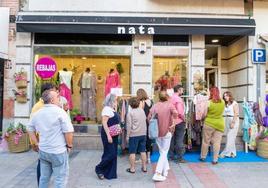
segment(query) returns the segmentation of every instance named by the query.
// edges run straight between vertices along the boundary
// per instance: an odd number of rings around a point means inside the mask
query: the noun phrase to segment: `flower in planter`
[[[23,135],[25,133],[27,133],[26,126],[24,126],[24,125],[20,123],[16,126],[12,123],[7,129],[6,133],[4,134],[4,138],[7,140],[10,136],[11,134],[15,134],[14,141],[15,144],[18,144],[20,139]]]
[[[77,121],[78,124],[80,124],[82,120],[83,122],[85,119],[85,117],[83,115],[79,114],[78,114],[74,116],[76,117],[73,118],[74,121]]]

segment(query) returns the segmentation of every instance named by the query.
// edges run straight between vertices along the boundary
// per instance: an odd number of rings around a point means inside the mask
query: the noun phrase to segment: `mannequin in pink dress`
[[[59,89],[60,91],[60,96],[62,96],[66,98],[68,102],[68,105],[70,110],[73,109],[72,96],[72,75],[73,73],[65,68],[61,71],[59,71],[58,75],[60,83]]]
[[[110,69],[110,71],[106,78],[105,89],[105,96],[107,96],[110,92],[112,87],[113,88],[117,88],[121,86],[120,82],[120,78],[119,73],[115,70],[114,69]]]

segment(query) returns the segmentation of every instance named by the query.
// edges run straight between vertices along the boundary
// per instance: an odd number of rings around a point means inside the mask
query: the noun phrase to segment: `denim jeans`
[[[176,157],[173,155],[176,155],[179,160],[183,159],[183,156],[185,152],[184,138],[185,132],[185,123],[183,122],[181,123],[176,125],[174,134],[171,141],[169,152],[170,157],[172,158]]]
[[[41,151],[39,151],[39,156],[41,168],[41,175],[39,184],[39,188],[48,188],[51,175],[53,174],[54,178],[54,187],[57,188],[66,188],[69,172],[68,154],[66,150],[66,152],[59,154],[54,154],[48,153]]]

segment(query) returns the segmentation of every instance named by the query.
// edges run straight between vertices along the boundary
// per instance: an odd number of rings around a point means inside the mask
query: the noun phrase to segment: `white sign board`
[[[0,7],[0,58],[4,59],[8,59],[8,42],[9,24],[9,8],[5,7]]]
[[[123,94],[123,89],[121,88],[111,88],[111,92],[110,93],[115,95],[118,96],[122,96]]]

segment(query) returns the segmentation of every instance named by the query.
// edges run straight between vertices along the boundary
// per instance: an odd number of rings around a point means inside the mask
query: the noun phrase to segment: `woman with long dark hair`
[[[221,141],[224,130],[225,125],[224,124],[224,120],[223,116],[225,105],[224,101],[222,100],[220,96],[219,89],[216,87],[212,87],[210,90],[210,96],[208,104],[207,114],[205,119],[205,123],[203,128],[203,132],[202,145],[201,152],[200,161],[205,161],[210,143],[213,145],[213,159],[212,164],[215,164],[214,165],[218,163],[218,158],[220,149]]]
[[[137,90],[137,98],[140,102],[140,107],[144,110],[146,117],[148,117],[150,110],[153,105],[153,104],[152,100],[150,100],[145,90],[141,88]],[[149,164],[150,162],[150,156],[152,148],[152,142],[148,135],[149,120],[148,122],[148,119],[146,123],[147,125],[146,142],[146,148],[147,160]]]
[[[225,102],[225,111],[224,115],[225,119],[225,126],[227,133],[227,140],[225,148],[221,154],[220,157],[224,158],[225,156],[228,157],[236,157],[236,149],[235,142],[238,131],[239,125],[239,108],[238,104],[234,99],[231,93],[231,92],[228,91],[223,94],[223,98]]]

